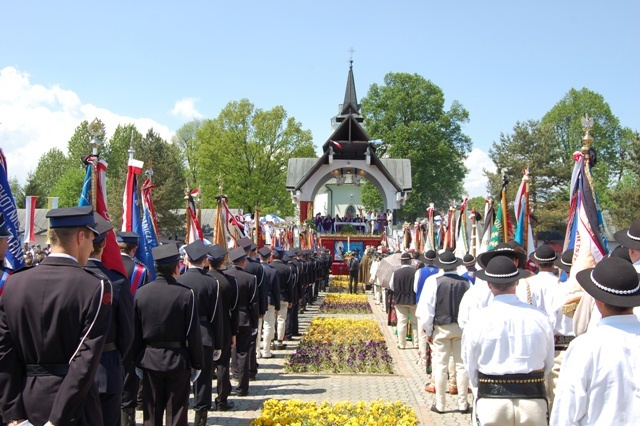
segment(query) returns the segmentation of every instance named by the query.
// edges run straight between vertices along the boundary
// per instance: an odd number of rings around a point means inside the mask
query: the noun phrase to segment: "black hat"
[[[245,251],[250,249],[253,243],[251,239],[247,237],[243,237],[237,241],[238,246],[244,249]]]
[[[10,238],[12,235],[8,229],[2,213],[0,213],[0,238]]]
[[[640,250],[640,218],[631,223],[629,229],[624,229],[615,233],[614,236],[615,241],[624,246],[636,250]]]
[[[158,246],[152,248],[152,254],[155,264],[169,264],[173,262],[179,262],[180,258],[179,250],[175,244],[171,243],[172,244],[167,244]]]
[[[597,300],[610,305],[621,307],[631,307],[640,306],[640,278],[634,266],[625,260],[618,257],[610,257],[602,259],[594,268],[590,268],[577,273],[576,278],[583,289]]]
[[[209,248],[204,244],[202,240],[198,239],[185,247],[185,251],[188,257],[191,262],[198,262],[202,260],[209,252]]]
[[[296,256],[301,255],[302,251],[300,247],[296,247],[292,250],[294,251]]]
[[[572,264],[572,261],[574,253],[574,249],[567,249],[559,258],[558,256],[554,263],[557,267],[565,271],[565,272],[569,272],[571,268]]]
[[[290,261],[290,257],[286,254],[284,254],[282,258],[282,261],[286,263]]]
[[[476,258],[472,254],[468,253],[463,257],[463,265],[467,266],[471,266],[476,264]]]
[[[618,257],[626,260],[631,263],[633,263],[631,260],[628,248],[623,246],[618,246],[610,253],[609,257]]]
[[[272,253],[270,248],[265,246],[259,249],[258,252],[261,256],[266,258],[267,257],[271,256]]]
[[[430,263],[428,264],[433,264],[433,261],[437,258],[437,254],[436,251],[432,250],[427,250],[424,255],[425,259]]]
[[[533,261],[537,264],[554,263],[558,257],[556,251],[550,245],[544,244],[537,248],[535,252],[529,255],[529,259]]]
[[[140,237],[137,233],[133,232],[117,232],[117,241],[120,242],[128,243],[133,244],[139,244],[139,237]]]
[[[400,257],[400,260],[411,260],[412,258],[411,254],[407,252],[403,252]]]
[[[229,257],[230,261],[234,263],[239,262],[248,257],[245,250],[241,247],[238,247],[229,252]]]
[[[94,219],[96,223],[96,228],[98,235],[93,239],[94,243],[100,243],[106,238],[108,231],[114,229],[110,222],[105,219],[99,214],[96,212],[94,212]]]
[[[295,257],[296,253],[295,250],[288,250],[284,253],[290,258],[291,258]]]
[[[97,235],[96,224],[93,213],[93,208],[90,206],[76,206],[78,207],[52,209],[45,215],[50,221],[50,228],[87,227]]]
[[[477,262],[481,268],[485,268],[489,261],[495,257],[500,256],[509,256],[518,259],[518,267],[524,267],[526,262],[527,258],[526,254],[521,252],[517,251],[507,243],[499,243],[495,249],[491,251],[485,252],[477,256]]]
[[[216,244],[207,248],[210,250],[208,251],[207,256],[210,260],[215,262],[218,261],[222,260],[224,257],[228,252],[224,247],[219,244]]]
[[[450,251],[444,251],[437,257],[433,264],[437,267],[441,269],[454,269],[462,264],[462,259],[456,257],[454,253]]]
[[[497,256],[492,259],[490,259],[486,269],[475,272],[475,277],[490,283],[501,284],[508,284],[516,281],[529,275],[526,272],[516,267],[516,266],[510,258],[506,256]]]

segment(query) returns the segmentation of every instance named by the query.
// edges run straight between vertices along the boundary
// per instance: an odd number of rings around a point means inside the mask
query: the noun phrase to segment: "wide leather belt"
[[[574,339],[575,339],[575,336],[556,335],[555,337],[554,335],[555,350],[565,350],[567,349],[570,342]]]
[[[184,346],[182,342],[172,341],[174,342],[148,342],[147,341],[146,346],[151,348],[170,349],[178,349],[183,347]]]
[[[117,350],[117,347],[115,343],[113,342],[109,343],[104,344],[103,353],[106,352]]]
[[[68,364],[26,364],[26,371],[27,377],[52,376],[65,376],[68,374],[69,366]]]
[[[538,370],[533,372],[525,374],[487,375],[478,372],[478,398],[524,399],[546,399],[546,394],[544,370]]]

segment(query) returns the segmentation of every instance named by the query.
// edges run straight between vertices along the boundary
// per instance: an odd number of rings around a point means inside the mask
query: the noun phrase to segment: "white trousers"
[[[549,404],[549,412],[551,412],[555,395],[555,389],[557,385],[559,377],[561,366],[565,353],[565,351],[554,351],[554,364],[552,369],[548,376],[547,376],[545,384],[547,392],[547,397]]]
[[[486,398],[481,398],[476,401],[474,423],[477,416],[482,426],[542,426],[547,425],[547,405],[545,400],[541,399],[508,399]]]
[[[397,315],[397,331],[398,345],[402,348],[404,348],[406,344],[407,324],[408,316],[412,327],[412,337],[415,347],[418,347],[417,324],[417,319],[415,314],[416,310],[416,305],[396,305],[395,307]]]
[[[456,322],[451,324],[434,326],[433,341],[433,365],[436,393],[436,408],[444,411],[446,398],[448,365],[452,355],[454,360],[456,372],[456,382],[458,386],[458,408],[461,410],[468,408],[468,401],[467,397],[468,389],[468,377],[464,367],[461,355],[461,344],[462,330]]]
[[[267,311],[264,316],[263,326],[262,355],[264,357],[271,357],[271,342],[274,336],[275,330],[275,305],[269,305]]]
[[[284,301],[281,301],[281,308],[276,318],[277,328],[276,339],[278,342],[282,342],[284,340],[286,327],[286,320],[288,308],[288,302]]]
[[[256,354],[259,359],[261,356],[261,350],[260,352],[261,345],[261,341],[264,318],[259,318],[259,321],[257,333],[255,337],[256,341]]]
[[[375,303],[378,304],[381,302],[382,294],[382,289],[379,285],[374,283],[373,285],[374,299]]]

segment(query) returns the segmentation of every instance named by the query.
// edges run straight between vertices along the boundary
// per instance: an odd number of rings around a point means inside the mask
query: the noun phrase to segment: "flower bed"
[[[307,333],[302,337],[295,353],[288,358],[285,364],[285,371],[290,372],[339,373],[393,373],[392,359],[388,352],[387,345],[376,321],[372,319],[361,320],[338,318],[315,318],[312,322]]]
[[[250,426],[297,425],[331,426],[336,425],[371,426],[387,426],[391,425],[412,426],[418,425],[417,416],[413,409],[399,402],[392,403],[378,400],[368,404],[362,401],[357,403],[341,402],[332,405],[327,402],[319,404],[315,402],[303,402],[299,400],[279,401],[271,399],[264,402],[261,416],[251,422]]]
[[[327,294],[324,298],[322,304],[319,309],[319,313],[330,314],[367,314],[372,312],[371,307],[365,295],[345,294]]]
[[[333,292],[337,293],[348,292],[349,275],[335,275],[331,281],[330,279],[329,285],[328,292]]]

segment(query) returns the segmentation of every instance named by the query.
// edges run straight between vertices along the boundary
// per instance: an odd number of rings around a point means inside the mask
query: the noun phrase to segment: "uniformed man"
[[[94,213],[99,235],[93,240],[93,250],[88,260],[86,267],[97,274],[102,274],[109,279],[112,285],[112,319],[95,380],[100,394],[100,399],[104,426],[111,425],[117,426],[121,424],[121,411],[122,393],[124,382],[124,372],[122,360],[129,352],[133,339],[133,297],[129,289],[129,281],[122,273],[107,268],[102,262],[103,251],[106,246],[106,237],[109,230],[113,229],[112,225],[98,214]]]
[[[395,308],[398,320],[397,325],[397,343],[399,349],[405,349],[407,334],[407,320],[411,322],[413,346],[419,348],[418,342],[416,312],[416,294],[413,288],[415,275],[415,270],[411,265],[412,257],[410,253],[406,252],[401,254],[400,260],[402,266],[394,272],[391,277],[389,286],[394,295],[395,304]]]
[[[110,282],[83,268],[93,248],[93,239],[97,233],[92,208],[88,206],[51,210],[46,214],[50,221],[49,235],[53,252],[37,267],[24,269],[13,273],[6,282],[4,293],[0,301],[0,411],[5,420],[18,424],[26,420],[35,425],[103,425],[98,390],[94,380],[111,321],[112,290]]]
[[[272,255],[274,259],[271,264],[278,274],[280,286],[280,309],[276,316],[276,337],[274,349],[281,350],[286,347],[283,341],[285,337],[286,320],[288,311],[292,306],[292,302],[295,291],[295,278],[290,267],[284,262],[284,250],[280,249],[276,249]]]
[[[256,277],[251,274],[247,273],[244,269],[247,263],[247,256],[246,252],[241,246],[229,252],[229,258],[233,265],[226,273],[236,279],[238,291],[238,297],[239,323],[236,344],[232,351],[232,358],[233,366],[238,378],[238,384],[235,391],[236,396],[248,396],[250,362],[251,340],[256,338],[258,324],[258,301]]]
[[[632,264],[618,257],[604,258],[595,267],[578,272],[575,277],[582,288],[596,300],[596,305],[602,317],[598,326],[577,337],[570,343],[563,362],[551,418],[551,425],[640,425],[640,402],[637,392],[640,375],[638,364],[640,357],[640,322],[632,309],[640,304],[640,277]]]
[[[135,335],[133,345],[131,350],[136,367],[136,373],[142,379],[144,424],[150,426],[159,426],[163,424],[163,417],[166,409],[166,425],[186,425],[190,390],[189,382],[196,382],[203,365],[203,347],[199,324],[199,316],[194,292],[176,281],[179,274],[179,264],[180,256],[177,247],[173,244],[155,246],[152,250],[157,276],[156,280],[138,289],[134,301],[134,315]]]
[[[209,263],[206,255],[211,251],[201,240],[197,240],[185,247],[189,268],[177,278],[177,282],[191,289],[194,293],[199,317],[200,330],[203,346],[203,358],[202,371],[199,377],[193,385],[195,418],[194,425],[199,426],[206,426],[208,412],[212,407],[212,384],[213,362],[219,358],[222,350],[223,327],[221,318],[222,314],[218,303],[220,290],[218,280],[207,274]]]
[[[468,380],[462,360],[461,351],[462,330],[459,326],[457,320],[460,303],[464,294],[471,287],[468,280],[458,275],[456,268],[462,264],[462,260],[458,258],[451,251],[445,251],[438,256],[433,264],[445,273],[435,279],[435,285],[427,285],[421,294],[420,305],[425,307],[424,311],[416,315],[421,319],[418,327],[424,331],[433,349],[433,375],[435,380],[436,400],[431,410],[441,414],[445,409],[446,389],[448,368],[450,357],[454,358],[459,411],[463,413],[471,412],[467,398]]]
[[[508,256],[496,256],[489,260],[486,269],[476,272],[477,279],[486,281],[493,295],[493,302],[475,314],[471,321],[466,324],[462,338],[463,358],[472,386],[477,387],[474,422],[480,425],[543,425],[547,423],[547,408],[545,378],[552,369],[554,361],[554,348],[553,329],[546,313],[520,300],[515,294],[517,282],[525,274]]]
[[[271,250],[267,247],[263,247],[258,251],[260,256],[261,261],[260,265],[264,268],[264,281],[263,286],[265,286],[268,297],[268,308],[263,320],[262,358],[273,358],[271,351],[271,345],[275,332],[275,320],[281,308],[280,293],[281,293],[279,276],[277,270],[269,263],[272,255]]]
[[[286,254],[289,259],[289,264],[295,276],[295,286],[296,290],[292,308],[288,310],[286,332],[287,340],[291,340],[292,336],[299,336],[298,318],[301,301],[303,276],[304,272],[302,264],[297,257],[300,249],[291,249],[286,252]]]
[[[125,269],[128,277],[131,295],[135,295],[138,288],[147,283],[149,278],[147,268],[134,257],[139,244],[139,235],[134,232],[117,232],[117,239]],[[135,425],[135,413],[136,407],[142,408],[140,386],[140,381],[138,377],[135,373],[135,367],[131,352],[130,351],[129,356],[124,357],[123,362],[125,373],[124,384],[122,396],[121,415],[123,426],[131,426]]]
[[[257,249],[257,245],[251,241],[249,237],[244,237],[238,240],[238,245],[244,249],[247,255],[247,262],[244,270],[252,275],[256,276],[257,290],[257,302],[259,314],[258,325],[258,333],[251,342],[250,359],[250,365],[249,376],[251,380],[256,377],[258,370],[257,358],[259,354],[260,341],[264,316],[267,310],[267,297],[266,286],[264,286],[264,276],[263,269],[258,258]]]
[[[3,216],[0,212],[0,295],[2,295],[4,286],[9,275],[13,272],[10,268],[6,266],[4,261],[5,259],[6,252],[8,248],[8,239],[12,236],[7,227]]]
[[[232,348],[235,346],[239,320],[238,313],[238,291],[235,279],[225,273],[227,250],[219,244],[211,246],[208,256],[211,266],[208,272],[218,283],[220,291],[219,302],[219,307],[221,315],[222,327],[221,353],[220,358],[216,361],[217,371],[217,388],[216,407],[218,411],[226,411],[234,408],[234,403],[228,400],[231,388],[229,368]]]

